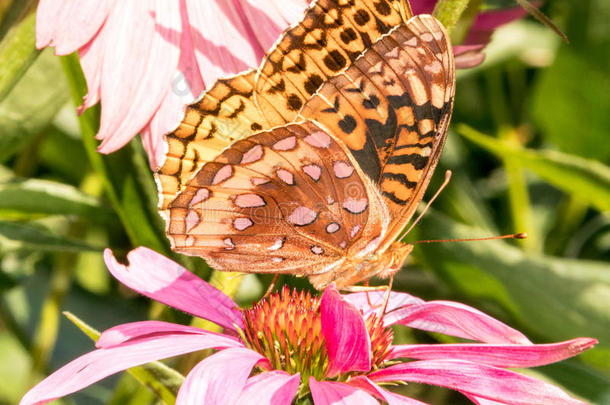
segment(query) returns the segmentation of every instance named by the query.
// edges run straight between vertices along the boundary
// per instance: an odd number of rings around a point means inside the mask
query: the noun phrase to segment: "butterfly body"
[[[403,23],[391,1],[354,0],[348,8],[327,0],[315,2],[301,24],[293,26],[270,52],[261,68],[217,83],[200,101],[189,108],[181,126],[168,137],[169,154],[157,177],[161,188],[161,211],[168,223],[167,233],[176,252],[201,256],[219,270],[266,273],[282,273],[307,276],[318,289],[332,282],[343,288],[375,276],[387,277],[398,271],[413,247],[396,241],[421,199],[442,151],[452,108],[455,81],[452,49],[442,25],[431,16],[416,16]],[[355,20],[365,23],[361,7],[372,4],[387,13],[386,20],[379,20],[370,34],[357,31]],[[357,46],[334,49],[348,28],[360,34]],[[344,27],[337,28],[338,16],[343,16]]]

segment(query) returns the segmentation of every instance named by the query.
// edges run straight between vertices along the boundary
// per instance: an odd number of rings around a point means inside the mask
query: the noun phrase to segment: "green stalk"
[[[433,14],[445,27],[450,34],[464,11],[471,0],[439,0],[434,9]]]

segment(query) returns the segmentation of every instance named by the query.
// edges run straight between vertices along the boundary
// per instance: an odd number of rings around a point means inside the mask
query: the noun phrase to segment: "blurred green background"
[[[451,299],[472,305],[523,331],[538,344],[583,336],[596,337],[601,343],[576,359],[523,372],[552,381],[593,404],[610,404],[610,3],[606,0],[550,0],[541,9],[569,36],[570,44],[530,17],[496,31],[483,66],[459,72],[454,116],[444,154],[430,189],[436,191],[446,169],[453,170],[452,182],[406,240],[468,238],[527,231],[527,240],[422,244],[395,280],[394,288],[428,299]],[[109,156],[96,154],[94,137],[99,109],[93,108],[77,119],[75,105],[85,92],[76,57],[55,58],[50,49],[38,53],[34,48],[34,2],[0,2],[0,404],[12,404],[40,378],[93,347],[92,342],[60,313],[68,310],[99,330],[124,322],[154,318],[186,323],[192,321],[183,314],[161,307],[117,285],[107,274],[100,252],[107,246],[121,256],[137,245],[145,245],[174,258],[208,280],[212,274],[203,261],[171,254],[156,209],[156,189],[139,140]],[[156,403],[152,393],[124,373],[58,402],[84,404],[139,404]],[[261,296],[271,279],[257,276],[231,277],[215,274],[213,282],[227,291],[235,291],[237,301],[246,305]],[[469,403],[458,394],[444,389],[412,384],[406,388],[408,394],[435,404]],[[450,342],[447,337],[396,329],[396,342]],[[281,281],[307,289],[305,280],[286,277]],[[183,371],[193,362],[184,359],[171,363]]]

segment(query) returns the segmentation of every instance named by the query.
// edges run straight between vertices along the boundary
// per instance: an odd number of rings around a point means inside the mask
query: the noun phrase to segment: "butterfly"
[[[455,87],[455,68],[450,40],[442,24],[429,14],[406,18],[404,0],[320,0],[313,2],[301,21],[287,29],[263,60],[260,68],[218,81],[197,102],[189,106],[179,127],[165,137],[168,150],[164,164],[156,175],[160,190],[160,212],[166,218],[168,236],[175,251],[203,257],[215,268],[228,271],[287,274],[307,276],[318,290],[333,282],[341,289],[376,276],[389,277],[399,270],[413,246],[397,240],[421,200],[438,161],[445,140],[452,111]]]

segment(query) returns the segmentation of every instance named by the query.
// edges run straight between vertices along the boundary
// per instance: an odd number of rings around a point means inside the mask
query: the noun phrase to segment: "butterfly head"
[[[377,277],[385,279],[390,277],[400,270],[406,258],[413,251],[413,245],[400,242],[394,242],[389,248],[381,252],[374,253],[364,258],[348,258],[337,268],[321,274],[308,277],[316,289],[322,290],[333,281],[339,289],[352,286],[360,282],[368,280],[373,277]]]

